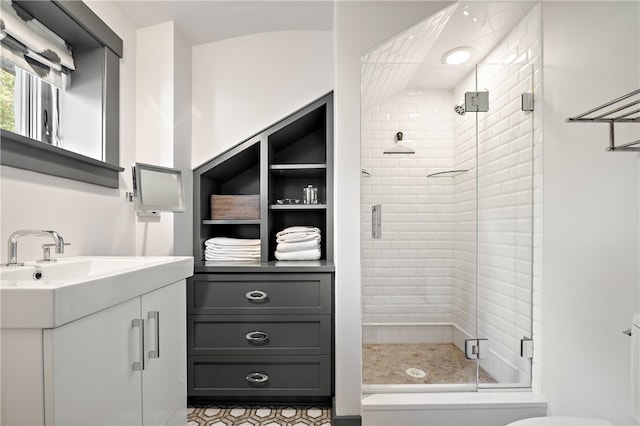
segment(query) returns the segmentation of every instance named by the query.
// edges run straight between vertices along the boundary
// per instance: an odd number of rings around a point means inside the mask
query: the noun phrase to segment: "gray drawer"
[[[194,355],[322,355],[331,353],[331,315],[252,315],[248,316],[226,315],[188,315],[188,340],[189,344],[188,353]]]
[[[188,280],[187,291],[188,314],[310,314],[331,313],[332,305],[332,287],[331,274],[274,274],[244,274],[196,274]]]
[[[242,396],[326,396],[331,394],[331,369],[330,356],[276,357],[217,357],[193,356],[188,358],[188,387],[190,396],[217,396],[221,397]]]

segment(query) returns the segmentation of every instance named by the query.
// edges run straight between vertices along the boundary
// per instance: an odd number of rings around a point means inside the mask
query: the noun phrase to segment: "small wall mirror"
[[[135,209],[139,212],[184,212],[184,199],[181,170],[172,168],[140,163],[134,163],[132,167],[134,196]]]

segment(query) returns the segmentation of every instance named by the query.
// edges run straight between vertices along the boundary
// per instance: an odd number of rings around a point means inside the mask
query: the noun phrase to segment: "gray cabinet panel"
[[[188,354],[193,355],[326,355],[331,354],[331,315],[254,315],[248,316],[226,315],[190,315],[188,321],[188,339],[189,343]]]
[[[331,313],[331,276],[327,274],[197,274],[192,278],[188,287],[188,314],[290,314],[303,313],[307,314],[326,313]]]
[[[189,357],[188,370],[190,387],[189,394],[193,396],[216,396],[220,397],[239,396],[252,396],[258,394],[265,396],[318,396],[331,394],[331,367],[330,356],[286,357]]]

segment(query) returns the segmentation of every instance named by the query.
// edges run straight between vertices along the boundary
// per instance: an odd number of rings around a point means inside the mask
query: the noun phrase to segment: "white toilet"
[[[632,341],[631,346],[631,378],[633,409],[632,413],[636,422],[640,423],[640,314],[635,314],[632,321],[631,334]],[[597,426],[614,425],[606,420],[599,419],[575,417],[548,416],[542,417],[529,418],[510,423],[506,426]]]

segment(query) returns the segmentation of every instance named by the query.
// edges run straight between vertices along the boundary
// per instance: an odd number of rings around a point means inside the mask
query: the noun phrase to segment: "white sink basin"
[[[30,286],[37,287],[45,285],[67,285],[79,281],[84,281],[98,275],[116,274],[126,270],[146,267],[163,262],[165,258],[129,257],[76,257],[48,263],[44,262],[40,263],[30,262],[18,267],[0,267],[0,281],[16,281],[15,286]],[[12,283],[6,283],[9,287]],[[50,282],[55,280],[55,284]]]
[[[188,277],[193,274],[193,257],[72,257],[70,258],[59,258],[57,262],[45,263],[28,262],[23,266],[0,267],[0,324],[2,328],[49,328],[58,326]]]

